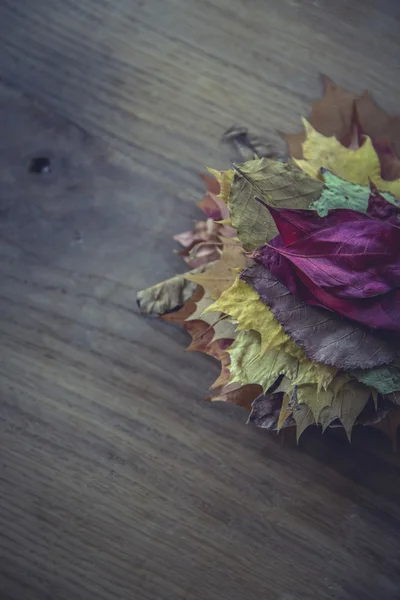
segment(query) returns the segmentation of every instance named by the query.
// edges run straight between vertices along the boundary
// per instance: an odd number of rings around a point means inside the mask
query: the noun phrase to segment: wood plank
[[[3,0],[0,6],[0,75],[13,85],[0,87],[0,598],[5,600],[94,599],[221,600],[398,599],[400,586],[398,532],[400,521],[400,471],[398,458],[389,455],[389,444],[376,432],[355,431],[353,447],[334,436],[307,431],[299,449],[244,424],[247,416],[237,407],[205,404],[203,398],[218,369],[207,357],[184,353],[185,333],[164,322],[141,318],[135,307],[136,291],[183,269],[170,235],[186,228],[199,214],[193,203],[202,193],[196,173],[206,163],[224,167],[230,157],[218,140],[225,129],[236,122],[264,132],[294,127],[318,90],[317,71],[326,71],[341,83],[360,89],[368,85],[387,108],[395,110],[398,95],[398,6],[392,2],[295,2],[185,1],[42,0],[38,2]],[[52,172],[39,175],[28,172],[32,157],[49,156]]]

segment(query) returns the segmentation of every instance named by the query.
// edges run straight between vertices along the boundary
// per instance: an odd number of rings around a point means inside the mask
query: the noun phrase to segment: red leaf
[[[326,218],[319,218],[315,212],[285,209],[272,209],[271,213],[281,235],[274,239],[272,244],[263,247],[253,253],[252,257],[263,264],[293,293],[298,294],[305,303],[330,309],[342,315],[371,327],[386,329],[400,333],[400,229],[385,221],[381,221],[364,214],[342,209],[331,211]],[[297,235],[297,241],[289,243]]]

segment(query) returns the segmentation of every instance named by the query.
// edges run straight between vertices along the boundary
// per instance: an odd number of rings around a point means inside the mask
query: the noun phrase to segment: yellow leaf
[[[236,336],[236,327],[234,323],[224,315],[217,311],[204,314],[205,309],[213,303],[213,299],[205,295],[201,299],[196,302],[196,309],[190,316],[186,318],[186,322],[191,321],[200,320],[208,324],[213,329],[214,333],[210,343],[220,339],[234,339]]]
[[[371,179],[380,191],[388,191],[398,198],[400,194],[400,179],[392,181],[386,181],[382,179],[380,161],[369,137],[365,135],[363,144],[356,150],[349,149],[342,145],[334,136],[326,137],[315,130],[304,118],[303,121],[306,134],[306,138],[302,145],[304,160],[293,159],[297,165],[307,174],[316,179],[320,179],[320,169],[324,168],[330,170],[336,175],[349,182],[361,185],[368,185]]]
[[[226,171],[220,171],[210,168],[206,168],[218,181],[220,185],[220,192],[218,196],[221,199],[227,204],[229,197],[232,183],[235,172],[232,168]]]
[[[221,242],[224,244],[222,254],[220,260],[216,261],[211,268],[200,274],[192,274],[190,273],[183,275],[190,280],[202,286],[206,291],[209,296],[215,300],[219,298],[222,293],[234,283],[236,275],[233,269],[239,268],[241,271],[246,265],[246,260],[243,254],[243,249],[239,243],[235,244],[231,238],[221,238]]]
[[[272,350],[278,349],[284,352],[289,356],[298,359],[298,367],[295,374],[291,378],[291,386],[309,384],[316,384],[319,389],[326,389],[337,372],[335,368],[310,360],[296,343],[292,341],[275,318],[269,307],[262,302],[257,292],[250,286],[238,277],[237,277],[233,285],[221,295],[219,299],[205,309],[205,315],[209,312],[220,312],[228,315],[238,322],[237,331],[248,331],[253,330],[258,332],[261,338],[260,351],[262,355]]]
[[[289,395],[285,394],[284,394],[281,408],[278,420],[277,429],[278,433],[279,432],[286,420],[292,413],[293,412],[289,407],[289,403],[290,399]],[[277,391],[276,389],[275,394]]]
[[[207,308],[204,312],[221,312],[229,315],[238,322],[238,331],[255,329],[261,335],[261,346],[260,350],[262,353],[269,349],[280,347],[286,344],[289,338],[277,321],[269,308],[261,301],[257,292],[237,276],[232,286],[221,295],[219,299]]]
[[[242,331],[228,350],[230,357],[230,372],[231,374],[230,383],[253,384],[257,384],[261,385],[264,391],[268,390],[282,374],[290,378],[294,377],[296,373],[298,360],[290,356],[280,349],[274,349],[262,354],[260,353],[261,343],[260,335],[254,331]]]

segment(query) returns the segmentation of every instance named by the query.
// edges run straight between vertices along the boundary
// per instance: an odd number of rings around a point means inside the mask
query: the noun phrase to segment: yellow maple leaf
[[[293,342],[276,319],[268,306],[262,302],[257,292],[237,276],[234,284],[222,294],[218,300],[206,308],[204,313],[213,312],[220,312],[228,315],[238,322],[237,331],[256,331],[260,336],[260,345],[259,350],[262,357],[268,352],[275,350],[280,350],[288,356],[297,360],[296,372],[289,378],[291,387],[307,384],[316,384],[319,389],[326,389],[329,384],[337,373],[337,369],[330,366],[321,364],[308,358],[302,349]],[[260,383],[257,381],[250,381],[247,383]]]
[[[231,187],[235,172],[233,168],[225,171],[219,171],[212,168],[207,168],[208,171],[216,178],[220,185],[220,192],[218,197],[226,203],[227,203],[229,198]]]
[[[344,147],[334,136],[326,137],[317,131],[303,117],[303,123],[306,134],[306,138],[302,145],[304,160],[293,159],[297,166],[307,174],[317,179],[321,179],[320,169],[324,168],[330,170],[336,175],[349,182],[361,185],[369,185],[370,179],[380,191],[388,191],[398,198],[400,194],[400,179],[388,181],[382,179],[380,161],[369,137],[365,135],[363,144],[358,149],[354,150]]]
[[[223,292],[233,284],[237,274],[232,270],[238,268],[241,270],[245,268],[246,264],[246,259],[243,254],[243,249],[241,245],[230,238],[221,238],[221,242],[224,243],[221,258],[213,264],[211,268],[202,273],[197,274],[187,273],[182,276],[200,285],[204,288],[209,296],[215,300],[219,298]]]
[[[210,342],[211,343],[217,340],[224,339],[234,339],[236,336],[236,327],[232,320],[227,318],[218,311],[208,312],[204,314],[205,309],[213,303],[213,299],[206,295],[204,295],[201,299],[195,302],[196,305],[195,310],[191,315],[186,318],[185,322],[187,322],[199,320],[204,322],[210,326],[213,330],[213,336]]]
[[[249,383],[261,385],[264,391],[268,390],[282,374],[291,379],[296,375],[298,360],[285,352],[282,349],[276,348],[264,353],[260,353],[261,345],[261,339],[259,334],[255,331],[243,331],[238,334],[236,339],[228,351],[230,358],[230,383],[251,384]]]

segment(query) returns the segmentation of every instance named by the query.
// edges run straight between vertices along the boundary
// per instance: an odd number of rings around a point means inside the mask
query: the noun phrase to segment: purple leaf
[[[276,209],[270,211],[281,234],[270,243],[252,253],[252,257],[266,266],[291,291],[300,296],[305,303],[327,308],[370,327],[390,330],[400,334],[400,229],[385,221],[381,221],[364,214],[342,209],[331,211],[323,219],[311,211]],[[291,241],[297,230],[298,241],[286,244],[285,240]]]
[[[396,345],[389,340],[387,335],[379,333],[344,318],[333,312],[306,304],[297,296],[289,292],[287,288],[277,280],[273,274],[261,264],[256,264],[242,272],[241,278],[258,292],[262,301],[270,307],[275,317],[292,339],[301,346],[309,357],[319,362],[334,366],[340,369],[368,369],[391,362],[397,355]]]

